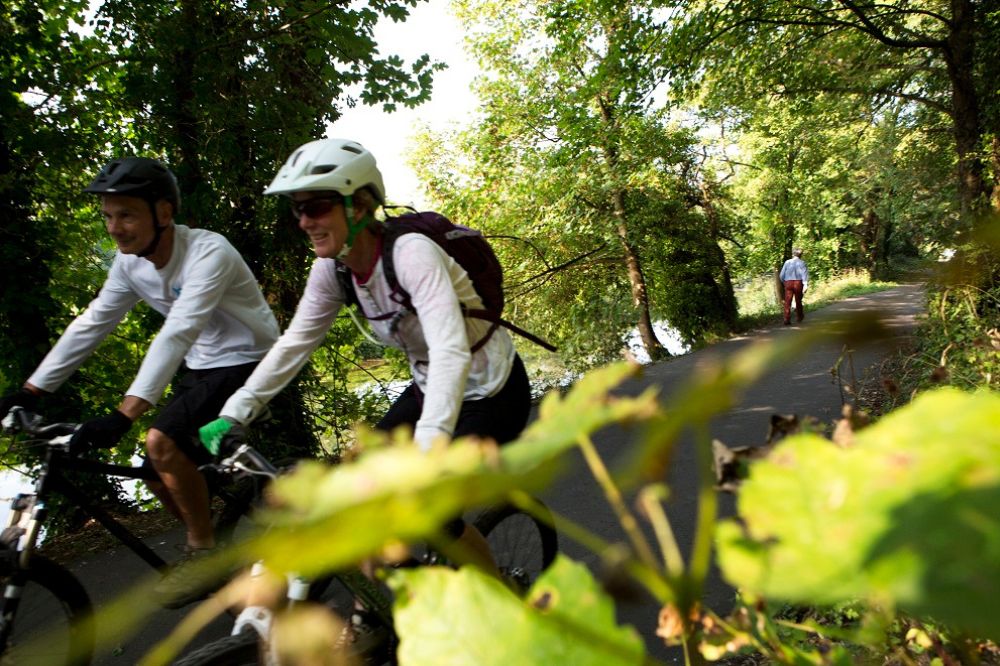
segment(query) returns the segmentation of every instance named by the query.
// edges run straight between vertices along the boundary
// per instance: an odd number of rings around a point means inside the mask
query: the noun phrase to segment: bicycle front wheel
[[[557,534],[551,523],[551,516],[540,502],[539,507],[544,513],[544,520],[530,514],[512,505],[504,505],[488,508],[475,519],[474,524],[486,539],[491,549],[495,561],[503,577],[515,584],[517,590],[525,592],[553,561],[558,550]]]
[[[266,666],[273,663],[267,656],[257,633],[252,630],[244,630],[242,633],[217,640],[202,647],[174,662],[172,666]],[[391,650],[393,643],[389,635],[390,630],[380,625],[377,627],[365,628],[356,641],[345,643],[341,648],[344,652],[345,663],[361,663],[375,665],[394,663]]]
[[[93,627],[90,621],[91,602],[84,588],[71,573],[59,565],[38,555],[32,557],[30,569],[0,577],[0,583],[5,591],[0,612],[0,636],[6,636],[0,657],[0,666],[58,666],[62,665],[83,666],[91,663],[94,647]]]
[[[258,634],[252,630],[245,630],[239,634],[225,637],[207,644],[174,662],[174,666],[251,666],[264,665],[266,661],[263,656]]]

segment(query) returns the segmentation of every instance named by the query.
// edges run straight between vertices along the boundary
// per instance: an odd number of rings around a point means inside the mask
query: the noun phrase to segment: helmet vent
[[[342,147],[343,150],[359,155],[362,154],[363,150],[360,146],[353,144],[344,144]]]
[[[311,175],[317,175],[322,174],[329,173],[333,171],[338,168],[338,165],[319,165],[314,167],[310,172]]]

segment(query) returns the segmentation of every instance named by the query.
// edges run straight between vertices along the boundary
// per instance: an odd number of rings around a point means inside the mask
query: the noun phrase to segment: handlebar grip
[[[11,432],[22,432],[39,438],[48,440],[61,436],[73,434],[78,428],[80,424],[72,423],[54,423],[43,426],[40,425],[42,420],[41,416],[15,405],[3,419],[2,424],[4,429]]]

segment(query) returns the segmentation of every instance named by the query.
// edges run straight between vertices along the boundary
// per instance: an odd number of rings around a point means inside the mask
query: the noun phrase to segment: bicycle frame
[[[16,545],[20,560],[18,565],[25,568],[36,546],[41,526],[47,517],[47,499],[53,492],[64,496],[105,528],[117,539],[153,568],[163,571],[168,564],[141,540],[108,512],[96,504],[65,475],[66,470],[88,474],[147,480],[158,480],[156,472],[151,468],[110,464],[78,458],[50,444],[37,479],[34,494],[22,493],[13,499],[8,527],[23,530]]]
[[[331,578],[339,580],[353,597],[361,601],[367,611],[373,613],[378,620],[391,634],[393,625],[391,610],[391,601],[387,594],[379,589],[376,583],[363,574],[360,569],[351,569],[331,574]],[[254,591],[252,587],[249,597],[250,604],[244,607],[235,619],[231,635],[236,636],[251,628],[263,645],[262,654],[266,660],[265,664],[276,664],[280,663],[272,638],[272,630],[275,613],[278,609],[270,606],[254,604]],[[309,600],[310,581],[296,574],[288,574],[285,609]],[[266,572],[266,567],[263,562],[256,562],[251,569],[251,578],[258,577]]]
[[[330,574],[331,578],[339,580],[355,599],[360,600],[367,610],[375,615],[384,626],[391,630],[393,624],[391,608],[391,601],[376,583],[356,568]],[[271,637],[274,614],[277,608],[256,604],[254,591],[251,587],[248,603],[237,616],[230,635],[237,636],[248,628],[252,629],[265,646],[263,653],[270,663],[278,663]],[[279,470],[250,446],[243,444],[216,466],[272,478],[278,477]],[[287,578],[286,609],[309,599],[310,581],[294,573],[288,573]],[[266,573],[266,565],[261,560],[251,567],[251,579]]]

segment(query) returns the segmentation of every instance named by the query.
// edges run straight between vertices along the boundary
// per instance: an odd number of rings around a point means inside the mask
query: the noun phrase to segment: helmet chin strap
[[[143,258],[147,257],[154,253],[159,243],[163,233],[166,227],[159,224],[155,202],[151,201],[147,201],[151,211],[154,231],[154,236],[150,243],[139,253],[136,256]]]
[[[360,232],[368,226],[369,214],[359,220],[355,220],[353,203],[353,199],[351,195],[344,195],[344,202],[345,214],[348,234],[344,244],[341,249],[336,258],[341,259],[345,258],[351,250],[354,242]]]

